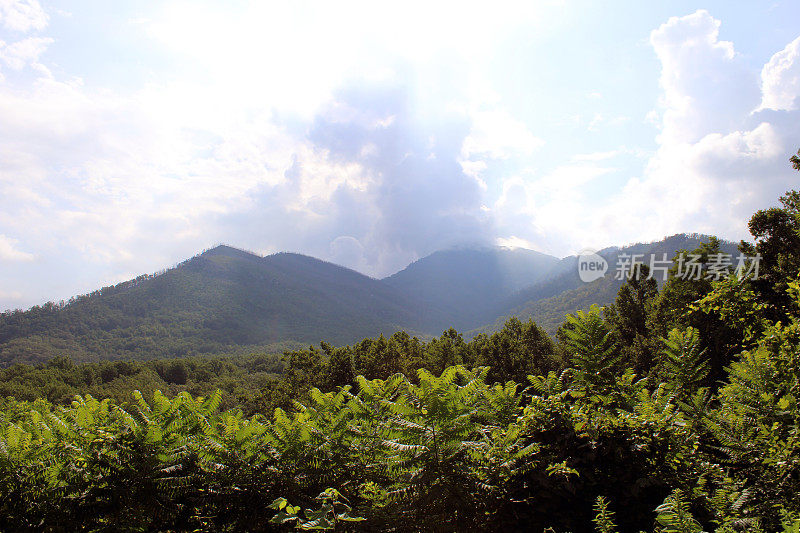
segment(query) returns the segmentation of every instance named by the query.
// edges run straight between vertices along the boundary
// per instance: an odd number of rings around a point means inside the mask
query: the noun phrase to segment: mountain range
[[[706,236],[679,234],[657,242],[605,249],[598,252],[610,265],[606,276],[588,284],[579,280],[576,255],[561,259],[530,250],[489,247],[440,250],[381,280],[312,257],[288,252],[262,256],[224,245],[206,251],[158,275],[148,275],[60,303],[7,312],[0,314],[0,365],[41,362],[59,354],[80,362],[107,359],[145,359],[205,354],[281,351],[323,341],[338,345],[356,342],[363,338],[402,330],[421,337],[437,335],[451,326],[470,335],[498,330],[508,317],[532,318],[552,334],[570,311],[612,302],[621,283],[612,274],[620,253],[666,254],[671,258],[677,250],[696,248]],[[734,254],[736,245],[724,242],[723,250]]]

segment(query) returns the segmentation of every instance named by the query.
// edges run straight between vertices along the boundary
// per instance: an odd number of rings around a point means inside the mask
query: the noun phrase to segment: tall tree
[[[676,327],[682,329],[689,327],[698,329],[701,349],[705,349],[711,369],[708,376],[708,383],[713,384],[724,376],[724,369],[742,349],[742,333],[731,328],[718,314],[698,308],[696,304],[713,291],[714,285],[707,275],[707,267],[714,256],[718,257],[721,252],[721,241],[713,236],[708,242],[691,251],[681,250],[675,257],[669,278],[653,303],[651,319],[651,326],[654,336],[667,337],[669,331]],[[700,269],[695,273],[687,265],[689,258],[693,258]]]
[[[427,345],[425,351],[425,367],[431,372],[436,375],[440,375],[447,366],[459,365],[465,363],[462,356],[466,349],[466,344],[461,335],[453,327],[443,332],[441,337],[432,339]]]
[[[588,312],[578,311],[573,315],[568,315],[566,327],[562,327],[562,334],[567,348],[571,356],[569,363],[576,371],[578,381],[582,383],[600,388],[607,386],[615,382],[617,373],[621,369],[620,361],[621,357],[615,346],[614,335],[609,325],[601,316],[601,309],[596,305],[592,305]]]
[[[328,357],[328,361],[326,369],[326,390],[335,390],[336,387],[350,385],[355,381],[355,376],[352,353],[350,347],[346,347],[336,348],[322,341],[321,346],[324,352]]]
[[[612,327],[619,343],[623,361],[627,366],[631,366],[639,373],[647,372],[652,367],[653,351],[653,339],[651,321],[649,317],[652,313],[653,303],[658,295],[657,281],[649,275],[649,269],[647,265],[640,265],[639,269],[632,269],[631,274],[620,289],[614,304],[604,308],[604,316]]]
[[[740,249],[743,253],[753,256],[760,253],[759,277],[752,282],[755,289],[770,306],[768,310],[774,319],[786,320],[791,306],[791,301],[787,293],[788,284],[800,274],[800,191],[791,190],[779,198],[782,207],[774,207],[758,211],[751,217],[748,226],[756,244],[740,242]],[[795,169],[800,170],[800,160],[795,155],[791,161]]]

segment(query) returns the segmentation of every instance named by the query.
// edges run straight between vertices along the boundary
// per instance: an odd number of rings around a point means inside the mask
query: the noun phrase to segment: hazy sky
[[[746,220],[754,210],[774,204],[784,190],[800,187],[800,176],[787,162],[800,146],[800,2],[557,2],[275,2],[61,1],[0,0],[0,310],[64,298],[162,268],[221,242],[262,253],[285,250],[306,253],[382,277],[437,249],[464,243],[522,246],[561,256],[583,249],[653,239],[679,232],[706,232],[737,240],[747,236]]]

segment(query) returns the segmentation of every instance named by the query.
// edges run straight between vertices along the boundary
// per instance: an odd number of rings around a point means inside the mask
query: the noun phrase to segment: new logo
[[[606,260],[597,254],[595,250],[587,249],[581,252],[578,256],[578,273],[581,280],[587,283],[603,277],[608,269],[608,264]]]

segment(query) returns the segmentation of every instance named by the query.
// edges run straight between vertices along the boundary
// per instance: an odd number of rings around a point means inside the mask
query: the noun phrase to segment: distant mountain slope
[[[47,359],[57,353],[71,355],[75,360],[134,359],[238,351],[251,347],[281,349],[286,341],[317,343],[322,340],[338,344],[352,343],[365,337],[399,330],[419,331],[423,325],[407,298],[394,288],[351,270],[302,255],[285,253],[262,257],[221,245],[157,276],[146,276],[78,298],[65,306],[46,305],[23,312],[4,313],[0,318],[0,364]]]
[[[567,314],[587,309],[593,304],[606,305],[614,301],[622,283],[611,276],[607,276],[573,289],[569,289],[550,297],[529,301],[496,319],[493,323],[471,331],[467,332],[466,337],[472,337],[481,333],[490,334],[503,328],[504,324],[512,315],[524,320],[531,319],[552,336],[563,323]]]
[[[506,299],[503,303],[505,308],[497,319],[488,325],[471,331],[471,335],[479,333],[489,333],[501,329],[505,321],[513,315],[525,320],[532,319],[552,335],[562,323],[566,314],[574,312],[579,309],[588,309],[592,304],[607,305],[613,302],[623,282],[614,278],[620,254],[643,254],[648,262],[652,253],[660,260],[664,253],[669,260],[680,250],[692,251],[711,238],[706,235],[677,234],[656,242],[635,244],[623,247],[614,247],[603,249],[597,253],[608,262],[608,270],[604,277],[589,283],[582,282],[578,274],[578,256],[570,256],[562,259],[553,270],[550,278],[517,292]],[[737,244],[721,240],[721,251],[734,255],[738,254]]]
[[[460,330],[472,329],[496,317],[499,303],[516,291],[545,279],[560,261],[555,257],[525,249],[484,248],[480,249],[455,249],[436,252],[413,263],[401,271],[383,280],[388,285],[400,291],[418,302],[415,310],[421,318],[429,332],[439,333],[450,326]]]

